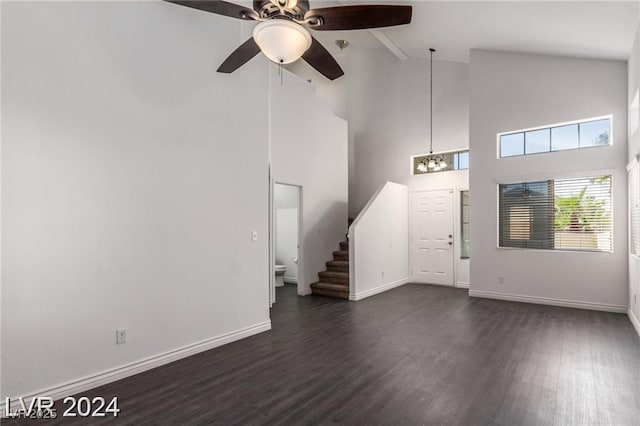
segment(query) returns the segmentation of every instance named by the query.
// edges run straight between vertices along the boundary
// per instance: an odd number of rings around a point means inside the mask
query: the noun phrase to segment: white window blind
[[[612,242],[611,176],[588,177],[507,184],[499,184],[499,247],[506,247],[563,250],[596,251],[612,252]]]
[[[640,167],[637,162],[629,169],[628,175],[629,223],[630,232],[629,245],[630,254],[640,255]]]

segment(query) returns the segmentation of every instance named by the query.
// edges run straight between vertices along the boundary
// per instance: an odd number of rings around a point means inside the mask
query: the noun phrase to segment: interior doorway
[[[442,190],[412,192],[411,199],[411,260],[412,282],[435,284],[450,286],[454,286],[454,249],[453,190],[446,189]]]
[[[272,229],[273,229],[271,245],[272,256],[271,279],[271,303],[276,303],[276,288],[286,286],[300,286],[302,274],[301,249],[302,186],[288,183],[274,182],[273,191]]]

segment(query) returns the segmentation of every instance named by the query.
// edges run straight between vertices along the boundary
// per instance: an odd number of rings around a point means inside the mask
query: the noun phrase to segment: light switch
[[[257,241],[258,239],[258,231],[253,231],[252,234],[252,241]]]

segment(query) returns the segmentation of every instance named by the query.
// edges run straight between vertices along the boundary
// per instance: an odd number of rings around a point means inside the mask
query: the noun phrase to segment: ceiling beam
[[[377,39],[392,53],[399,59],[403,61],[408,59],[408,55],[387,36],[382,30],[376,29],[369,29],[369,32]]]

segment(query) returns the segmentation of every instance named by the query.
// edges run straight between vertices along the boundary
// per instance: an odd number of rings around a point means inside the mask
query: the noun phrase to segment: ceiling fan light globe
[[[446,168],[449,165],[443,160],[439,163],[439,167],[442,169]]]
[[[257,24],[254,28],[253,33],[253,37],[256,43],[267,58],[276,63],[281,64],[287,64],[295,61],[301,57],[309,48],[312,42],[311,36],[307,30],[299,24],[283,19],[273,19]]]
[[[417,170],[421,172],[425,172],[427,171],[427,167],[424,161],[422,161],[418,164],[417,169]]]
[[[435,168],[436,166],[436,162],[432,159],[431,158],[428,162],[428,167],[431,168]]]

